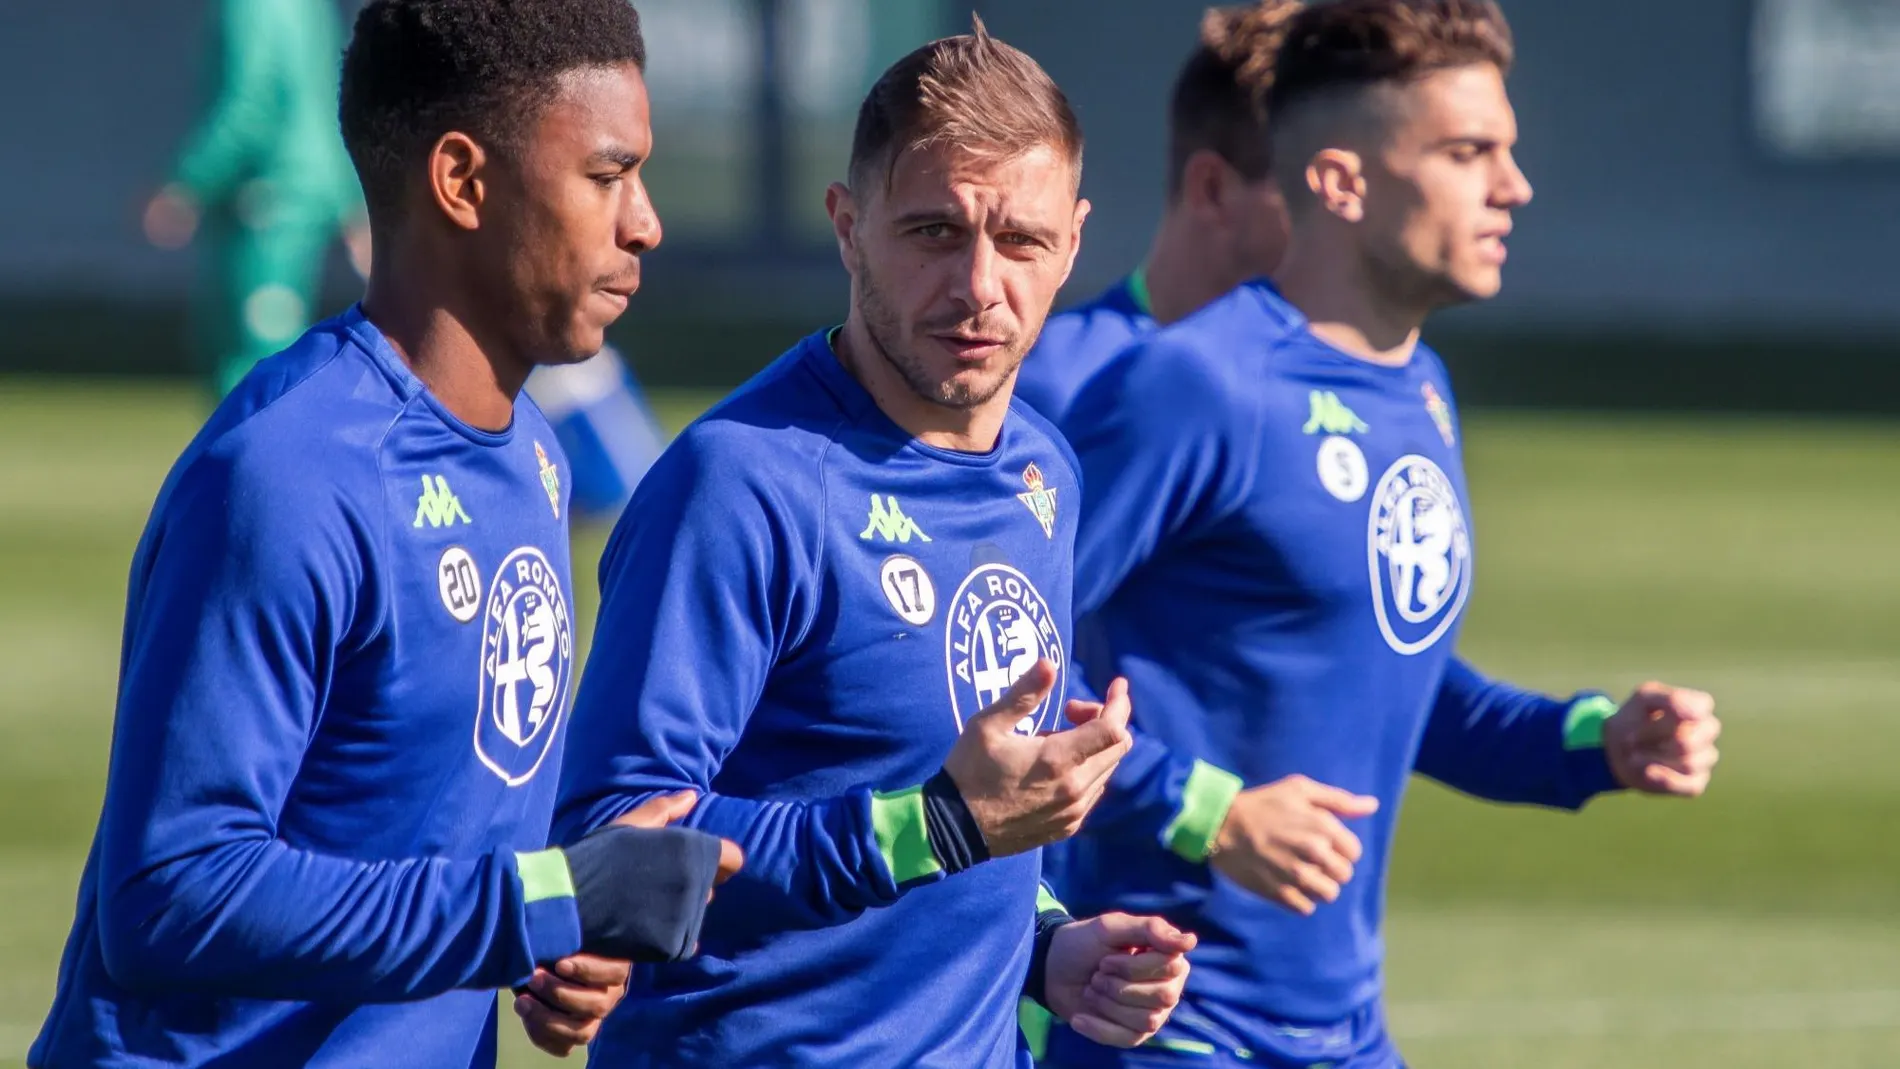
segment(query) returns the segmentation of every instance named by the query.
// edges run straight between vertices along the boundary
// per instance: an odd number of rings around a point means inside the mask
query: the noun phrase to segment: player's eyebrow
[[[959,212],[945,209],[922,209],[901,215],[893,223],[899,230],[935,224],[945,224],[968,228],[968,219]],[[999,226],[1002,231],[1024,234],[1042,243],[1053,246],[1057,243],[1058,235],[1054,230],[1013,217],[1004,217]]]
[[[590,162],[604,163],[616,166],[623,170],[629,170],[639,165],[642,161],[642,156],[627,149],[615,147],[596,151],[589,158]]]

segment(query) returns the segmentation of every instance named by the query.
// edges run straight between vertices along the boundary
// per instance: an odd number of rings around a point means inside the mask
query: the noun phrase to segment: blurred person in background
[[[530,375],[525,389],[550,421],[573,470],[572,505],[575,520],[612,521],[626,505],[638,483],[660,454],[666,440],[665,431],[649,404],[633,369],[617,347],[607,343],[596,356],[576,364],[541,366]]]
[[[1418,333],[1432,311],[1497,294],[1513,214],[1532,192],[1512,153],[1518,127],[1503,84],[1514,54],[1509,28],[1491,0],[1329,0],[1300,10],[1275,61],[1268,163],[1288,205],[1289,241],[1273,284],[1251,280],[1119,353],[1084,386],[1063,424],[1088,486],[1077,552],[1078,662],[1097,683],[1125,675],[1136,695],[1137,741],[1081,835],[1052,849],[1065,855],[1058,892],[1081,909],[1157,913],[1200,936],[1183,1001],[1158,1035],[1139,1051],[1113,1052],[1057,1025],[1045,1061],[1061,1069],[1181,1067],[1395,1069],[1402,1064],[1384,1021],[1382,925],[1386,871],[1405,788],[1414,772],[1487,800],[1576,810],[1607,790],[1694,798],[1708,787],[1720,728],[1709,694],[1650,682],[1620,703],[1600,691],[1549,696],[1486,677],[1455,652],[1475,567],[1459,429],[1446,370]]]
[[[210,105],[187,140],[170,181],[149,201],[142,220],[146,237],[160,248],[180,249],[200,236],[208,251],[209,267],[200,273],[193,304],[193,333],[202,375],[217,396],[228,393],[256,362],[291,343],[314,319],[326,250],[340,228],[346,232],[353,265],[360,274],[368,271],[368,230],[358,183],[338,135],[336,111],[342,32],[334,0],[213,0],[208,4]]]
[[[1120,349],[1160,325],[1174,322],[1248,279],[1265,275],[1278,265],[1288,240],[1284,202],[1268,166],[1266,97],[1273,81],[1273,63],[1289,20],[1300,8],[1299,0],[1262,0],[1206,10],[1201,23],[1199,41],[1176,76],[1169,105],[1166,201],[1150,250],[1142,265],[1089,302],[1051,317],[1019,376],[1018,396],[1059,424],[1082,385]],[[1298,312],[1284,307],[1285,318],[1297,322]]]

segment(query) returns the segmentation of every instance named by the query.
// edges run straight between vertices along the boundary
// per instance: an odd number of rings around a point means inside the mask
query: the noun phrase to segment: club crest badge
[[[1028,490],[1017,495],[1035,517],[1048,538],[1052,538],[1056,517],[1056,489],[1047,487],[1039,467],[1032,461],[1023,471],[1022,478]]]
[[[1422,386],[1421,391],[1425,405],[1435,424],[1447,448],[1455,446],[1455,437],[1450,407],[1431,383],[1427,382]]]
[[[534,445],[541,481],[547,493],[552,511],[556,519],[559,519],[560,484],[558,468],[550,460],[542,444],[536,441]]]

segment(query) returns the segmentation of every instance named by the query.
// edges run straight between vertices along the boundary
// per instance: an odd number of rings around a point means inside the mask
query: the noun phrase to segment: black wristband
[[[1060,927],[1074,922],[1074,918],[1062,909],[1045,909],[1037,914],[1035,921],[1035,933],[1031,961],[1022,992],[1045,1009],[1050,1009],[1046,996],[1047,961],[1054,935]]]
[[[955,783],[946,771],[941,770],[923,784],[922,792],[928,841],[932,851],[947,874],[954,874],[990,859],[990,851],[980,829]]]
[[[575,901],[581,922],[582,951],[634,962],[678,961],[690,955],[697,941],[709,894],[717,874],[721,845],[718,837],[679,827],[648,828],[608,825],[563,850],[573,879]]]

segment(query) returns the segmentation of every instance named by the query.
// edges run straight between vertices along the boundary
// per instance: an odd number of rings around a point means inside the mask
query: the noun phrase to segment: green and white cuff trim
[[[1242,787],[1242,780],[1233,773],[1196,759],[1184,786],[1181,806],[1174,818],[1163,830],[1162,838],[1172,852],[1191,862],[1204,862],[1210,852],[1234,799]]]
[[[871,800],[871,817],[878,846],[894,881],[898,886],[942,871],[942,866],[930,847],[922,789],[920,785],[900,791],[873,794]]]
[[[539,851],[516,853],[517,870],[523,886],[524,904],[557,898],[573,898],[576,891],[564,852],[556,847]]]
[[[1607,696],[1597,695],[1578,700],[1571,705],[1565,718],[1563,730],[1563,743],[1565,751],[1598,748],[1603,747],[1603,726],[1605,721],[1617,711],[1617,704]]]

